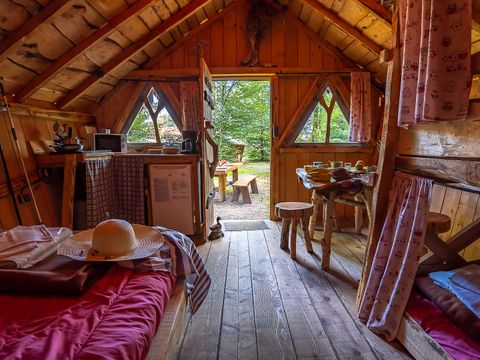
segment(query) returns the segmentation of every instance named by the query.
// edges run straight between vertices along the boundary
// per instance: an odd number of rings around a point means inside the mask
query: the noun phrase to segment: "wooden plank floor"
[[[184,339],[174,355],[180,359],[409,359],[399,345],[386,343],[369,331],[355,318],[353,310],[365,244],[362,237],[344,233],[333,233],[331,267],[328,273],[320,269],[321,249],[318,241],[314,242],[315,255],[308,254],[301,236],[297,240],[297,261],[292,261],[288,253],[279,249],[280,223],[268,221],[269,230],[226,232],[225,237],[198,247],[212,278],[212,286],[208,296],[199,311],[185,323]],[[315,237],[320,238],[321,232]]]

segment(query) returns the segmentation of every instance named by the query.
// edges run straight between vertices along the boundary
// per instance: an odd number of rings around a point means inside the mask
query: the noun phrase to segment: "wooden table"
[[[324,237],[321,239],[322,253],[322,269],[327,270],[329,269],[331,246],[331,239],[335,216],[335,203],[342,203],[348,205],[355,206],[355,231],[359,233],[361,229],[363,220],[363,209],[366,209],[370,225],[371,223],[371,205],[373,193],[373,178],[368,176],[359,177],[363,186],[360,192],[355,195],[355,200],[346,199],[343,194],[333,191],[329,191],[327,196],[321,193],[330,183],[318,182],[312,181],[307,178],[307,174],[303,168],[297,168],[296,173],[306,189],[313,190],[312,198],[312,202],[314,206],[314,212],[310,219],[309,230],[310,236],[313,240],[316,227],[317,216],[321,206],[323,206]]]
[[[215,176],[217,176],[219,181],[219,193],[221,201],[226,201],[226,193],[227,181],[228,173],[232,172],[232,181],[227,184],[232,184],[238,180],[238,170],[244,163],[232,163],[222,167],[217,167],[215,172]]]

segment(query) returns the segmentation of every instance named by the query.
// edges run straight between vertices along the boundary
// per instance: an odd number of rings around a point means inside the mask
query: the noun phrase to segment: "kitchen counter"
[[[76,153],[42,153],[35,156],[38,169],[55,168],[63,168],[63,183],[62,198],[61,225],[72,229],[73,225],[73,219],[74,199],[76,172],[77,165],[84,162],[89,159],[99,158],[122,157],[134,157],[143,159],[145,165],[156,164],[191,164],[195,168],[200,158],[200,154],[166,154],[144,153],[114,153],[110,151],[87,151]],[[194,181],[198,181],[197,177]]]

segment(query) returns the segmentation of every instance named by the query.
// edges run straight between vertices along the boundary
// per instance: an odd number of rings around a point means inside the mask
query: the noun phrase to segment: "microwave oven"
[[[91,150],[109,150],[113,152],[127,152],[127,142],[125,134],[117,134],[97,133],[89,134],[88,144]]]

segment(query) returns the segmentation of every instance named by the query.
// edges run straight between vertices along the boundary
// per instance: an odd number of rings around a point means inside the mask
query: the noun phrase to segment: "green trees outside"
[[[142,105],[127,133],[127,143],[158,143],[155,134],[154,122],[144,103]],[[166,108],[163,108],[157,115],[156,120],[159,130],[159,134],[162,144],[169,143],[180,143],[182,139],[181,133],[176,126],[174,121]]]
[[[303,128],[297,137],[295,143],[345,143],[349,142],[349,121],[333,96],[332,91],[327,87],[323,94],[323,98],[326,106],[329,107],[334,100],[334,103],[330,119],[330,135],[329,139],[326,139],[326,133],[328,120],[328,113],[319,101],[316,105]]]
[[[219,157],[228,161],[236,161],[235,149],[232,144],[239,141],[245,143],[244,161],[254,162],[259,161],[268,161],[270,157],[270,83],[266,81],[229,81],[215,81],[213,94],[215,105],[215,109],[213,113],[213,122],[215,139],[219,146]]]
[[[153,121],[149,114],[148,110],[143,103],[136,117],[127,133],[127,143],[156,143],[155,131]]]

